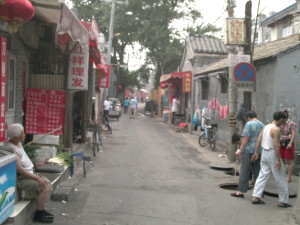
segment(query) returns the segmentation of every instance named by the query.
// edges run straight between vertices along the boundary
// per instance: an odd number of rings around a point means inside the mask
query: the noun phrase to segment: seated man
[[[33,172],[34,165],[33,164],[24,150],[21,144],[25,137],[24,131],[24,127],[20,124],[13,124],[8,128],[7,133],[9,140],[6,144],[6,146],[11,147],[14,151],[16,155],[17,169],[17,184],[19,188],[25,191],[33,191],[37,193],[37,208],[34,215],[33,222],[52,223],[54,216],[45,210],[45,203],[48,198],[49,193],[52,189],[50,181],[45,177],[39,174]]]

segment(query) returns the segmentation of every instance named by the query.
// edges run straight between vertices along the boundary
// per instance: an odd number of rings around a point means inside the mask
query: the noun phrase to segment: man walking
[[[250,176],[251,176],[251,171],[255,183],[259,173],[260,169],[260,156],[257,158],[259,159],[252,163],[251,159],[254,153],[257,139],[260,133],[264,126],[264,124],[257,119],[257,114],[253,111],[249,111],[244,114],[244,118],[246,122],[242,135],[241,140],[238,140],[237,135],[233,135],[232,140],[233,144],[240,144],[240,148],[236,151],[236,155],[242,156],[238,190],[237,192],[231,194],[230,196],[243,198],[248,189]],[[261,154],[261,151],[258,152]]]
[[[138,102],[137,101],[136,97],[135,97],[131,99],[130,102],[131,110],[131,114],[130,118],[136,119],[135,118],[135,116]]]
[[[109,112],[110,106],[110,98],[111,97],[107,96],[103,104],[103,116],[108,123]]]
[[[271,124],[266,125],[260,134],[256,144],[255,152],[252,158],[253,163],[258,159],[258,152],[260,145],[262,148],[261,165],[261,169],[259,175],[257,179],[254,187],[252,203],[255,204],[265,204],[265,202],[261,200],[262,195],[267,183],[269,177],[272,172],[277,184],[279,199],[278,207],[288,208],[292,206],[288,203],[289,197],[288,184],[286,178],[286,173],[283,162],[280,157],[280,138],[281,134],[280,130],[280,126],[285,123],[287,119],[287,115],[283,112],[280,111],[273,114],[273,120]]]
[[[171,109],[172,113],[172,124],[176,123],[175,122],[175,114],[178,114],[179,110],[178,107],[180,103],[181,102],[177,99],[177,95],[176,97],[175,95],[172,101]]]
[[[124,101],[124,114],[127,114],[129,105],[129,100],[127,96]]]

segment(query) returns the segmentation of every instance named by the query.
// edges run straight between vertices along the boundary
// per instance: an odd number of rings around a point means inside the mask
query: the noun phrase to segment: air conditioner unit
[[[39,23],[38,23],[34,20],[32,20],[23,24],[23,40],[26,44],[35,49],[37,49],[39,48],[39,44],[40,28],[41,28]]]

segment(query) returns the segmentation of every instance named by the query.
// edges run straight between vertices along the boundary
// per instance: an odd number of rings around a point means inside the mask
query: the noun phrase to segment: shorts
[[[293,148],[289,149],[281,147],[280,148],[280,155],[282,159],[291,160],[295,159],[294,158],[294,144],[293,142],[292,147]]]
[[[135,109],[133,108],[131,108],[131,112],[133,116],[135,113]]]
[[[42,192],[43,190],[42,188],[36,180],[25,178],[19,175],[18,174],[17,184],[19,188],[27,192],[34,192],[38,194]],[[40,177],[46,180],[49,184],[51,187],[51,182],[44,176],[40,174],[36,173],[35,174],[35,175]]]

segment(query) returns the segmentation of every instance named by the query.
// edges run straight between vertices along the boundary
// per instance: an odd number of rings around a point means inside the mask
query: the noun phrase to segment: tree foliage
[[[165,73],[169,73],[177,70],[180,62],[184,46],[180,36],[177,30],[171,26],[172,22],[186,19],[190,21],[193,26],[188,26],[185,30],[188,35],[199,36],[213,36],[214,32],[219,31],[216,27],[210,24],[206,25],[198,20],[202,18],[200,12],[193,7],[189,7],[189,0],[130,0],[128,5],[116,3],[116,7],[114,27],[114,33],[120,33],[121,35],[113,38],[112,64],[124,64],[126,47],[132,45],[139,43],[142,49],[147,49],[145,66],[144,64],[138,71],[129,71],[120,66],[116,68],[118,83],[124,87],[128,87],[132,86],[141,87],[140,80],[147,80],[150,72],[147,68],[147,64],[151,64],[155,66],[156,85],[158,85],[160,76]],[[78,10],[80,19],[90,21],[93,15],[97,21],[101,31],[108,37],[109,26],[111,10],[111,3],[98,0],[73,0],[74,5]],[[126,14],[131,11],[132,15]]]

